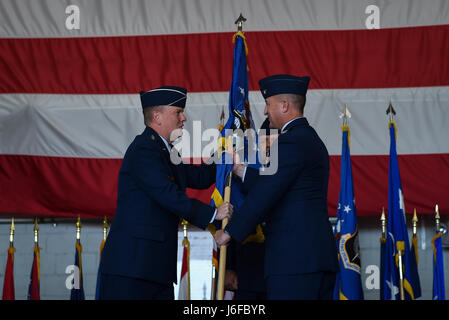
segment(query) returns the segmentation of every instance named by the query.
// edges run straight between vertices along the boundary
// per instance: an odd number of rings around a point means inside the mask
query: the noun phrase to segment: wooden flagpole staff
[[[227,248],[225,244],[224,246],[220,246],[220,253],[218,274],[217,295],[217,300],[223,300],[224,296],[224,284],[226,268],[226,260]],[[227,180],[224,192],[224,202],[230,202],[231,189],[232,171],[231,171],[227,179]],[[240,15],[235,22],[237,25],[238,29],[241,33],[243,23],[247,19]],[[222,221],[222,229],[223,231],[228,222],[228,218],[224,218]]]
[[[218,275],[217,296],[217,300],[223,300],[224,296],[224,284],[226,268],[226,263],[227,245],[222,245],[224,246],[220,246],[220,253],[219,264]],[[230,202],[231,189],[232,171],[231,171],[227,180],[224,193],[224,202]],[[222,229],[224,229],[228,222],[229,218],[224,218],[222,221]]]

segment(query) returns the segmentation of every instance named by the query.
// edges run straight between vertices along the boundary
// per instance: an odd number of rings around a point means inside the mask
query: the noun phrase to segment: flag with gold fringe
[[[81,244],[78,240],[75,245],[76,250],[75,253],[75,260],[74,264],[76,268],[75,270],[75,275],[73,279],[73,286],[71,290],[71,300],[85,300],[85,297],[83,284],[82,261],[81,257],[82,255],[82,246]],[[76,271],[77,268],[78,271]]]
[[[443,260],[443,256],[442,239],[441,241],[442,234],[438,231],[432,240],[433,254],[433,296],[432,300],[445,300],[444,265]]]
[[[341,179],[339,200],[335,232],[340,269],[337,275],[334,291],[334,300],[363,300],[363,293],[360,270],[361,270],[360,253],[358,242],[358,229],[357,216],[355,202],[350,154],[350,139],[349,141],[350,131],[349,126],[343,124],[342,129],[342,145],[341,168]]]
[[[30,300],[40,300],[40,249],[37,245],[33,249],[33,260],[30,277],[30,281],[29,286],[27,299]]]
[[[417,226],[417,221],[418,221],[416,213],[416,209],[415,208],[413,219],[412,218],[413,224],[413,232],[411,240],[411,249],[410,247],[411,261],[410,260],[411,270],[412,284],[415,299],[421,298],[421,291],[420,280],[418,270],[418,263],[419,259],[418,250],[418,245]]]
[[[12,245],[7,250],[8,254],[6,266],[4,278],[3,289],[3,294],[2,299],[5,300],[15,300],[15,296],[14,275],[14,255],[15,249]]]
[[[216,185],[212,195],[211,206],[219,207],[223,202],[225,185],[228,177],[233,167],[232,156],[225,152],[225,150],[234,150],[234,144],[238,152],[242,152],[243,156],[242,159],[254,165],[258,164],[256,152],[248,153],[248,145],[254,146],[257,140],[256,135],[250,136],[251,140],[248,144],[246,137],[242,139],[233,139],[234,130],[240,129],[242,133],[249,128],[254,128],[253,120],[251,115],[248,97],[248,70],[246,58],[247,52],[245,37],[241,31],[233,35],[234,46],[233,61],[233,71],[229,99],[229,116],[227,121],[221,131],[217,153],[220,161],[217,165],[216,180]],[[233,178],[231,189],[231,202],[236,210],[238,206],[243,200],[243,196],[238,188],[238,180]]]
[[[386,248],[386,237],[384,233],[380,238],[380,299],[383,300],[383,296],[385,281],[385,268]]]
[[[383,291],[381,296],[383,300],[398,300],[400,299],[411,300],[415,299],[413,288],[413,279],[412,275],[410,247],[408,239],[408,233],[406,225],[404,200],[401,183],[396,147],[396,136],[397,132],[396,125],[393,121],[389,121],[390,143],[389,174],[389,183],[388,192],[389,205],[387,227],[387,235],[384,261],[385,263],[383,278]]]
[[[103,221],[103,238],[100,244],[99,251],[99,260],[101,263],[102,251],[104,248],[106,242],[108,226],[106,216]],[[95,300],[99,300],[100,298],[100,293],[101,277],[100,268],[98,268],[97,275],[96,289],[95,296]]]
[[[187,222],[183,221],[184,229],[184,238],[182,243],[183,247],[183,251],[181,271],[180,279],[179,283],[178,300],[191,300],[190,289],[190,243],[187,237]]]

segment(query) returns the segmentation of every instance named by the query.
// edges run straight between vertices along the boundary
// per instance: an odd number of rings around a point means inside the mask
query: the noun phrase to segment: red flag
[[[183,251],[183,255],[181,271],[180,281],[179,285],[178,300],[190,300],[190,274],[189,270],[190,250],[188,241],[188,239],[184,245]]]
[[[3,300],[15,300],[14,278],[14,254],[15,248],[13,247],[9,247],[8,250],[8,255],[5,273],[4,279],[3,292]]]
[[[28,293],[28,300],[40,300],[40,258],[39,247],[36,247],[32,250],[34,250],[34,257],[31,272],[29,288]]]

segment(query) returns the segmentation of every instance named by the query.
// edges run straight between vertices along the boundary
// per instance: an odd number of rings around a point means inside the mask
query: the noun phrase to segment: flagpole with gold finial
[[[220,246],[220,254],[218,274],[217,295],[217,300],[224,300],[224,284],[226,268],[226,259],[227,249],[226,245]],[[228,176],[224,192],[224,197],[223,202],[230,202],[231,190],[232,170]],[[237,24],[238,32],[242,32],[243,28],[243,24],[246,20],[241,13],[235,22]],[[222,220],[222,230],[224,230],[229,220],[227,217]]]
[[[384,276],[385,263],[386,239],[386,219],[385,210],[383,206],[380,220],[381,222],[381,236],[379,240],[380,240],[380,267],[381,271],[380,292],[380,299],[383,299],[385,281]]]
[[[39,229],[37,217],[34,220],[34,241],[35,247],[38,247],[39,246],[38,241],[39,233]]]
[[[405,253],[405,246],[403,241],[396,242],[397,256],[396,254],[399,274],[399,280],[400,300],[405,300],[404,281],[403,257],[402,257]],[[390,101],[389,105],[386,111],[386,114],[389,115],[389,126],[393,125],[395,128],[395,139],[396,137],[396,128],[395,124],[393,120],[393,116],[397,114],[393,107],[391,101]]]
[[[417,235],[417,224],[418,220],[416,210],[416,208],[414,208],[414,212],[412,220],[412,233],[413,237],[416,237]]]
[[[108,227],[109,227],[106,216],[105,215],[103,222],[103,239],[100,245],[100,256],[101,258],[102,251],[105,245],[105,244],[107,237]]]
[[[414,212],[412,220],[412,243],[413,249],[415,253],[416,262],[418,265],[418,245],[417,230],[418,216],[417,218],[416,208],[414,208]]]
[[[37,272],[37,279],[33,279],[33,281],[37,281],[38,288],[40,285],[40,256],[39,237],[39,230],[38,221],[37,217],[35,217],[34,222],[34,246],[33,250],[35,255]]]
[[[10,248],[13,248],[14,246],[14,236],[15,230],[14,217],[12,217],[12,219],[10,229]]]
[[[436,204],[435,209],[435,218],[436,228],[436,232],[437,234],[440,233],[440,218],[438,204]]]
[[[386,217],[384,207],[382,207],[382,212],[380,220],[381,220],[381,224],[382,236],[381,241],[386,241]]]
[[[184,218],[181,223],[183,227],[183,231],[184,237],[182,243],[183,247],[187,247],[187,254],[188,256],[186,260],[187,260],[187,300],[190,300],[190,256],[189,258],[190,252],[190,243],[188,239],[187,231],[188,221],[187,222]]]
[[[76,223],[76,241],[79,245],[80,243],[81,229],[82,225],[81,222],[80,217],[79,215]]]

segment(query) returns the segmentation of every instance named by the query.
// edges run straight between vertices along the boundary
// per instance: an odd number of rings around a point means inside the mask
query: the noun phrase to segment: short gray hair
[[[284,99],[289,101],[292,105],[294,105],[296,109],[302,113],[303,113],[306,101],[306,97],[302,95],[292,94],[280,94],[280,99]]]
[[[144,124],[147,125],[151,124],[151,123],[153,119],[154,112],[159,111],[159,112],[162,111],[164,106],[150,106],[152,107],[147,107],[143,109],[144,120]]]

